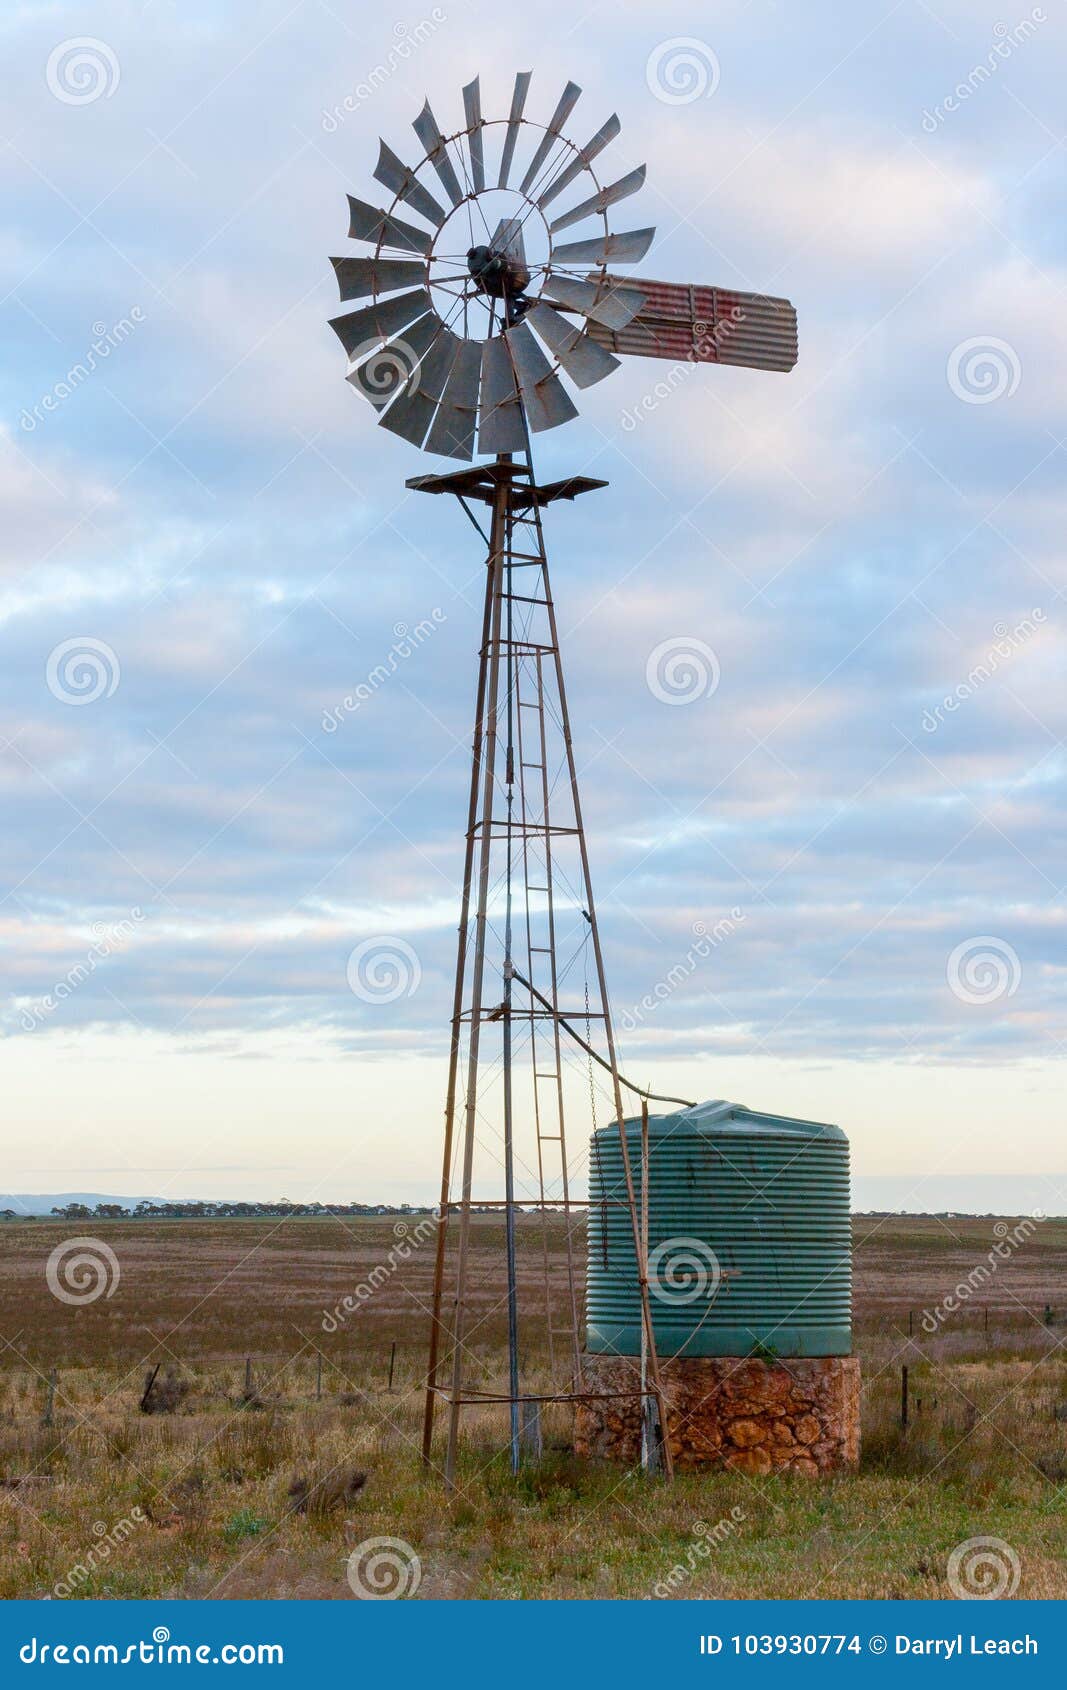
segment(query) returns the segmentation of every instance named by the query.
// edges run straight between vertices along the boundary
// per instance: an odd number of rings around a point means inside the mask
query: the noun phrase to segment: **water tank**
[[[711,1102],[649,1120],[649,1274],[652,1321],[659,1356],[750,1356],[817,1357],[849,1355],[851,1348],[851,1244],[848,1141],[839,1127],[755,1112],[735,1103]],[[641,1327],[636,1261],[617,1124],[596,1131],[591,1142],[586,1349],[593,1353],[639,1354]],[[624,1123],[639,1212],[641,1203],[641,1123],[639,1118]]]

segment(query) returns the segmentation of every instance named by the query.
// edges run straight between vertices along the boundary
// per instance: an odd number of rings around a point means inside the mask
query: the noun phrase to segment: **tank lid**
[[[649,1136],[666,1136],[688,1132],[738,1135],[783,1134],[807,1138],[846,1139],[844,1131],[837,1125],[784,1116],[750,1109],[745,1105],[718,1099],[696,1104],[687,1109],[649,1117]],[[637,1116],[626,1119],[627,1133],[640,1132],[641,1118]],[[613,1121],[598,1131],[609,1133],[616,1129]]]

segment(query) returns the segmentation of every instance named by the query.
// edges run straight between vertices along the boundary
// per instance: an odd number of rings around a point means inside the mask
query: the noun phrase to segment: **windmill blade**
[[[531,78],[531,72],[519,72],[516,76],[510,112],[505,136],[497,185],[502,189],[508,187],[508,180]]]
[[[596,282],[576,278],[557,276],[550,273],[542,284],[542,294],[612,329],[621,329],[636,316],[645,302],[644,294],[631,287],[617,284],[616,279],[603,276]]]
[[[490,243],[494,251],[503,253],[525,266],[526,258],[523,231],[523,220],[517,215],[500,221]]]
[[[480,422],[478,434],[478,451],[484,453],[522,451],[526,443],[518,390],[512,364],[502,335],[486,339],[482,347]]]
[[[481,367],[481,349],[479,343],[463,340],[460,344],[455,362],[449,375],[431,428],[424,444],[427,451],[468,461],[473,457]]]
[[[605,263],[610,260],[627,263],[639,261],[647,253],[655,234],[654,227],[640,230],[627,231],[614,235],[602,235],[588,240],[566,243],[552,249],[551,263],[567,266]]]
[[[531,331],[523,322],[506,332],[502,338],[508,348],[530,427],[536,433],[555,427],[577,415],[577,410]]]
[[[519,190],[525,195],[538,175],[554,144],[559,138],[563,126],[581,95],[581,89],[572,82],[568,82],[523,179]]]
[[[485,188],[482,124],[479,77],[475,79],[462,90],[468,133],[468,148],[470,156],[472,184],[475,192],[480,194]]]
[[[564,170],[548,186],[537,201],[539,209],[543,211],[547,205],[569,186],[621,131],[621,124],[617,115],[613,114]]]
[[[590,334],[567,322],[548,304],[536,303],[527,310],[525,319],[555,355],[568,377],[581,389],[591,386],[619,367],[619,360],[601,346]]]
[[[433,420],[462,343],[461,338],[434,317],[436,332],[432,343],[422,359],[415,378],[383,417],[379,417],[380,424],[415,445],[421,445]]]
[[[438,228],[445,221],[447,214],[425,187],[417,181],[415,174],[380,138],[380,155],[373,175],[376,179]]]
[[[330,258],[335,270],[342,301],[360,298],[372,294],[389,293],[401,288],[416,286],[426,280],[426,268],[422,262],[376,258]]]
[[[629,323],[617,331],[592,321],[589,332],[605,349],[623,354],[787,372],[795,366],[798,354],[796,310],[787,299],[702,286],[691,286],[639,279],[646,302]],[[606,283],[616,279],[605,275]]]
[[[429,289],[421,288],[385,301],[380,301],[353,313],[331,320],[329,326],[333,328],[350,358],[355,356],[360,348],[372,340],[382,341],[401,331],[412,322],[431,310],[432,301]]]
[[[429,254],[432,247],[432,237],[424,231],[388,213],[348,195],[350,213],[349,237],[394,248]]]
[[[461,203],[463,195],[455,170],[447,151],[446,143],[427,100],[422,110],[413,123],[414,130],[423,147],[427,157],[446,191],[453,207]]]
[[[556,233],[581,221],[588,216],[603,212],[607,208],[638,191],[644,184],[648,167],[641,165],[613,184],[602,189],[548,225],[551,233]]]
[[[360,349],[358,366],[345,378],[376,410],[381,411],[415,386],[421,360],[435,340],[439,325],[436,314],[427,313],[408,329],[377,347],[370,346]]]

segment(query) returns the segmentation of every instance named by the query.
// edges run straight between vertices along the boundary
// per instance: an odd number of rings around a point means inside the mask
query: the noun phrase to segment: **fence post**
[[[54,1407],[57,1382],[57,1369],[53,1366],[48,1376],[46,1400],[42,1416],[42,1425],[46,1427],[52,1427],[54,1420]]]
[[[908,1367],[903,1364],[901,1372],[900,1421],[901,1428],[906,1429],[908,1425],[909,1411]]]

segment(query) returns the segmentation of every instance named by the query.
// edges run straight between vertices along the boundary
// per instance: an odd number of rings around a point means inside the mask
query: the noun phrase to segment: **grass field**
[[[352,1552],[376,1537],[400,1540],[379,1565],[358,1554],[359,1575],[421,1598],[636,1597],[936,1597],[950,1594],[946,1569],[952,1549],[979,1536],[1002,1540],[1017,1597],[1067,1597],[1063,1552],[1067,1446],[1067,1221],[1042,1222],[955,1311],[933,1312],[998,1241],[994,1221],[898,1218],[856,1220],[856,1346],[864,1367],[863,1458],[859,1473],[828,1480],[683,1475],[671,1486],[612,1468],[584,1467],[559,1446],[513,1480],[499,1451],[505,1428],[496,1410],[470,1423],[454,1498],[445,1500],[438,1471],[421,1468],[418,1446],[433,1244],[414,1233],[399,1241],[393,1220],[10,1223],[0,1230],[0,1596],[353,1598],[346,1567]],[[504,1312],[499,1299],[500,1222],[479,1219],[468,1366],[471,1383],[498,1384],[504,1361]],[[52,1251],[81,1229],[115,1252],[108,1293],[75,1307],[52,1295],[45,1269]],[[140,1413],[146,1370],[158,1363],[175,1412]],[[529,1287],[541,1257],[540,1227],[520,1226],[520,1268]],[[544,1334],[534,1319],[525,1324],[527,1377],[545,1377]],[[563,1291],[563,1234],[554,1223],[549,1240],[554,1286]],[[910,1368],[911,1424],[900,1427],[900,1369]],[[558,1408],[545,1429],[549,1445],[565,1446],[569,1429]],[[51,1370],[56,1380],[50,1425],[45,1423]],[[252,1400],[245,1401],[245,1365],[252,1358]],[[367,1483],[345,1490],[355,1468]]]

